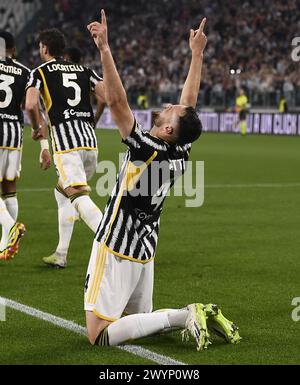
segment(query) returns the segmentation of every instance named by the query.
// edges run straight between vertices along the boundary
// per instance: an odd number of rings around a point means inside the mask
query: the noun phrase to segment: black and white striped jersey
[[[76,119],[69,121],[51,127],[51,134],[54,152],[58,153],[67,152],[71,150],[86,149],[97,149],[97,140],[94,128],[94,124],[83,120]]]
[[[162,140],[154,137],[142,130],[136,122],[130,137],[123,141],[127,145],[128,149],[115,186],[105,210],[104,215],[96,235],[97,241],[106,245],[110,252],[120,257],[142,263],[148,263],[155,255],[158,239],[161,212],[166,195],[178,177],[184,173],[191,148],[190,144],[184,146],[170,145]]]
[[[21,105],[24,97],[26,84],[27,83],[30,70],[22,64],[17,61],[7,57],[6,59],[0,61],[0,148],[5,149],[19,150],[22,146],[23,140],[23,115]]]
[[[80,149],[97,149],[97,142],[94,130],[94,116],[90,98],[91,91],[93,91],[97,83],[102,80],[95,72],[81,65],[63,61],[64,60],[53,59],[43,64],[32,71],[26,88],[34,87],[40,91],[49,119],[51,128],[50,130],[52,141],[53,149],[55,153],[60,153],[72,151]]]

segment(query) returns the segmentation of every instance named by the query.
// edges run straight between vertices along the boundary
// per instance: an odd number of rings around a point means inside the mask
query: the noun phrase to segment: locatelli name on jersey
[[[58,71],[69,72],[84,72],[84,70],[85,70],[83,66],[74,64],[67,65],[63,64],[50,64],[52,65],[48,65],[47,68],[49,71],[50,72]]]

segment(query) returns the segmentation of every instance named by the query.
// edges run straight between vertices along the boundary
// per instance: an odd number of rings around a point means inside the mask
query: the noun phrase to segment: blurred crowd
[[[226,106],[230,107],[239,88],[243,87],[248,94],[253,93],[259,95],[265,93],[279,97],[283,93],[288,96],[300,88],[299,63],[291,60],[292,40],[300,32],[300,0],[232,0],[228,1],[194,0],[127,0],[122,2],[115,0],[102,0],[101,5],[107,12],[109,31],[109,38],[114,56],[123,81],[133,100],[140,94],[155,95],[177,95],[181,90],[189,68],[190,56],[188,43],[189,29],[196,28],[203,17],[207,17],[207,27],[208,43],[205,55],[201,93],[205,104],[210,105],[212,97],[225,99]],[[69,45],[76,46],[82,50],[85,64],[101,72],[98,54],[86,29],[87,23],[99,18],[98,2],[91,0],[55,0],[55,15],[50,19],[39,19],[39,28],[59,27],[65,34]],[[40,63],[36,41],[36,36],[32,36],[28,41],[25,60],[32,68]]]

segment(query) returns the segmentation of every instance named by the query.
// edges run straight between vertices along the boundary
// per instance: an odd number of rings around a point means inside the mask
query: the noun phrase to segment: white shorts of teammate
[[[61,185],[65,189],[69,187],[86,186],[88,181],[92,178],[96,170],[97,165],[98,151],[96,150],[80,150],[59,154],[54,154],[54,161],[57,171]]]
[[[4,180],[13,181],[18,178],[20,177],[22,152],[18,150],[0,149],[0,183]]]
[[[91,311],[100,318],[110,321],[114,321],[120,318],[124,314],[151,313],[153,307],[152,303],[153,293],[154,267],[154,261],[143,264],[120,258],[111,253],[106,247],[95,240],[93,246],[90,260],[88,268],[85,286],[85,302],[84,307],[85,311]]]

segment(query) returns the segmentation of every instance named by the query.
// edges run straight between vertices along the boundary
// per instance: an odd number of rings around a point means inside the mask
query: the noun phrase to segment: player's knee
[[[85,191],[90,191],[90,190],[89,186],[83,185],[85,186],[76,186],[72,187],[74,186],[67,187],[64,191],[68,193],[69,194],[80,193],[78,192]]]
[[[93,334],[88,333],[88,339],[90,344],[94,346],[95,345],[96,339],[97,337]]]
[[[2,193],[5,194],[16,194],[16,180],[10,181],[4,179],[1,184],[2,189]]]
[[[101,325],[96,328],[95,327],[87,328],[88,334],[87,336],[89,341],[91,345],[96,346],[100,345],[103,346],[107,346],[109,345],[108,340],[108,333],[107,328],[109,324],[110,323],[103,322]]]
[[[69,187],[64,190],[66,195],[70,198],[73,197],[77,197],[83,195],[89,195],[89,194],[91,190],[89,186],[78,186],[74,187]]]

